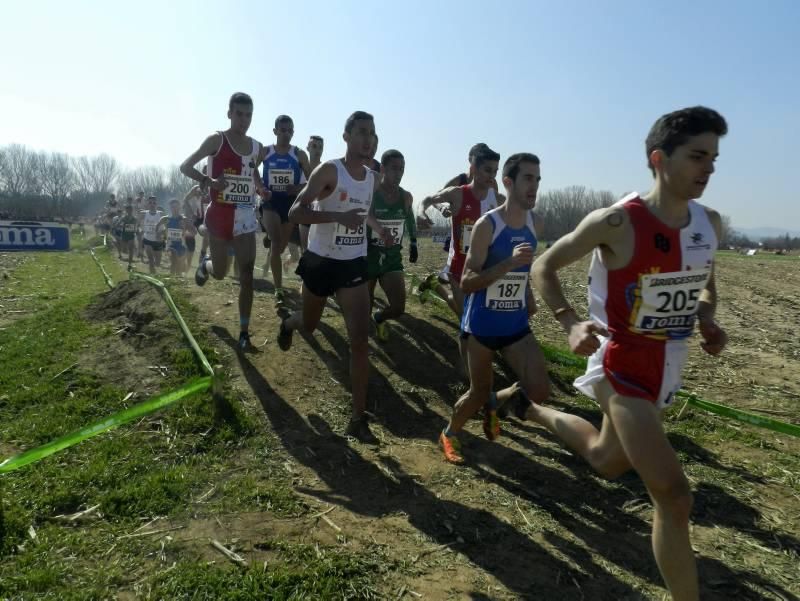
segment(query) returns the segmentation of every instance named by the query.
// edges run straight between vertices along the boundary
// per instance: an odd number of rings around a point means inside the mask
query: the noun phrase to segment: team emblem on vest
[[[657,233],[654,238],[655,247],[665,253],[669,253],[670,249],[670,241],[667,237],[660,233]]]

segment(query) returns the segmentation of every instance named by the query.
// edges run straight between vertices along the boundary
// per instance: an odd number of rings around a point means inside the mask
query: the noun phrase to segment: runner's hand
[[[345,212],[340,212],[336,214],[336,221],[351,230],[356,230],[361,225],[362,225],[366,217],[365,212],[361,209],[356,208]]]
[[[600,346],[600,341],[596,335],[608,336],[607,330],[597,323],[593,321],[585,321],[574,324],[570,330],[568,339],[570,348],[575,354],[586,356],[592,355]]]
[[[216,179],[212,179],[209,183],[209,187],[215,190],[220,191],[224,191],[228,185],[228,181],[226,180],[224,176],[220,176],[220,177]]]
[[[417,230],[423,230],[430,229],[433,224],[432,220],[425,215],[417,215],[416,220],[416,226]]]
[[[704,341],[700,344],[704,351],[711,355],[718,355],[724,348],[727,342],[728,337],[724,330],[713,320],[699,321],[699,329]]]
[[[410,242],[409,259],[409,263],[416,263],[418,259],[418,247],[416,242]]]
[[[442,216],[446,218],[450,218],[452,215],[452,211],[450,205],[446,205],[440,208],[438,207]]]
[[[512,269],[532,264],[534,256],[534,251],[532,245],[528,243],[522,243],[514,246],[512,257]]]
[[[391,233],[388,229],[384,228],[380,231],[379,236],[383,241],[384,247],[388,249],[394,246],[394,239]]]
[[[269,201],[271,197],[271,191],[262,185],[257,187],[256,192],[262,199],[264,201]]]

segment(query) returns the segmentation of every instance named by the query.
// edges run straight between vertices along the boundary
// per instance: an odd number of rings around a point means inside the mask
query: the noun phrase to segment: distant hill
[[[763,238],[768,238],[780,236],[783,236],[788,233],[790,237],[800,237],[800,230],[788,228],[770,227],[746,228],[734,227],[732,229],[745,235],[750,239],[759,240]]]

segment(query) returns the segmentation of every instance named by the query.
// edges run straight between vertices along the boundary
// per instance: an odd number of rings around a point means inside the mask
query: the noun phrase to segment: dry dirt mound
[[[113,290],[100,295],[86,310],[86,318],[93,323],[104,322],[110,324],[110,333],[85,352],[80,361],[82,366],[107,380],[126,387],[130,390],[153,392],[167,373],[168,359],[176,348],[181,348],[183,341],[178,327],[166,304],[155,289],[145,281],[121,281]]]

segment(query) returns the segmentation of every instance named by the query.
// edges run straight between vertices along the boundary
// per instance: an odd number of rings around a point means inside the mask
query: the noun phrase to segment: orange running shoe
[[[459,439],[454,436],[447,436],[441,431],[439,439],[439,445],[447,462],[458,464],[462,464],[464,459],[461,453],[461,444]]]

